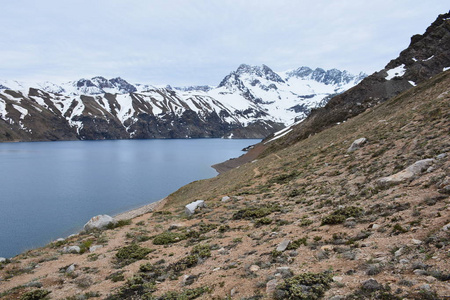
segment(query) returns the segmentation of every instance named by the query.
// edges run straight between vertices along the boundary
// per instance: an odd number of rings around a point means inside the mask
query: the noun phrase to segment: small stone
[[[399,262],[402,264],[406,264],[410,262],[408,259],[401,259]]]
[[[379,229],[381,226],[382,225],[376,224],[372,224],[370,227],[370,229],[375,230]]]
[[[99,249],[103,248],[103,245],[94,245],[89,248],[89,252],[94,252]]]
[[[426,281],[429,283],[433,283],[437,281],[437,279],[435,277],[431,276],[426,276],[425,278],[425,282]]]
[[[342,296],[336,295],[338,296],[334,296],[329,299],[330,300],[341,300],[346,299]]]
[[[236,295],[237,293],[237,292],[236,288],[232,288],[230,292],[230,296],[232,297]]]
[[[220,267],[216,267],[218,268],[215,268],[211,271],[216,272],[222,269]]]
[[[222,247],[222,248],[219,249],[218,252],[220,255],[226,255],[230,253],[226,250],[226,249]]]
[[[273,279],[269,281],[268,281],[266,285],[266,292],[267,294],[271,294],[275,291],[278,284],[278,280],[277,279]]]
[[[66,274],[70,274],[74,272],[75,270],[75,265],[73,264],[71,265],[67,268],[65,272]]]
[[[251,272],[256,272],[260,270],[260,267],[257,265],[251,265],[249,269]]]
[[[422,241],[421,240],[413,239],[411,240],[413,244],[418,245],[422,244]]]
[[[360,148],[367,140],[366,138],[360,138],[356,140],[355,140],[348,149],[347,152],[352,152]]]
[[[295,257],[298,256],[298,251],[294,250],[291,251],[287,254],[291,257]]]
[[[332,279],[333,281],[338,282],[342,282],[343,281],[343,277],[339,276],[333,276]]]
[[[281,274],[281,277],[284,278],[289,278],[293,276],[293,273],[290,267],[278,267],[277,269],[277,273]]]
[[[276,251],[281,252],[285,251],[288,246],[291,242],[291,240],[287,239],[284,240],[277,246]]]
[[[66,240],[63,238],[59,238],[54,242],[62,242]]]
[[[445,225],[444,225],[442,229],[444,231],[449,231],[450,229],[450,223],[449,223]]]
[[[184,275],[183,278],[183,285],[190,285],[194,283],[194,282],[197,278],[197,276],[193,275]]]
[[[382,285],[378,283],[375,279],[372,278],[368,280],[363,282],[362,284],[362,288],[363,290],[372,291],[376,291],[382,289]]]
[[[221,202],[227,202],[231,200],[232,199],[228,196],[224,196],[223,198],[222,196]]]
[[[321,250],[326,251],[331,251],[333,250],[333,246],[329,245],[325,245],[321,247]]]
[[[438,155],[437,154],[436,159],[440,160],[445,158],[447,155],[446,153],[443,153]]]
[[[427,275],[428,273],[427,271],[420,269],[416,269],[412,272],[416,275],[419,276],[423,275]]]
[[[420,290],[430,291],[431,290],[431,286],[428,284],[424,284],[420,286]]]
[[[395,250],[394,256],[397,257],[401,256],[403,253],[403,248],[398,249],[396,252]]]

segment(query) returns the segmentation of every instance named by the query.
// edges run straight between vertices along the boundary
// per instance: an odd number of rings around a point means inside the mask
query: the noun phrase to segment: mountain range
[[[231,138],[262,138],[296,121],[304,119],[312,109],[322,106],[334,95],[341,93],[360,82],[367,75],[363,73],[356,75],[335,69],[328,70],[305,67],[283,72],[275,72],[266,65],[254,66],[243,64],[223,79],[217,87],[207,86],[197,86],[179,87],[132,84],[120,77],[109,79],[100,76],[59,84],[50,82],[36,83],[27,83],[10,80],[0,81],[0,141],[73,140],[119,139],[224,137]]]

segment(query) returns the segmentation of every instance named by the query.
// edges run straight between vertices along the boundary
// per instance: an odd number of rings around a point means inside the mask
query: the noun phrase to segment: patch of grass
[[[249,207],[242,209],[238,211],[233,215],[233,219],[235,220],[242,219],[248,219],[248,220],[260,218],[264,217],[276,211],[280,211],[280,207],[276,204],[268,204],[257,207]]]
[[[304,227],[306,227],[312,224],[313,222],[312,220],[306,218],[302,219],[299,223],[299,226]]]
[[[165,245],[175,243],[185,239],[186,235],[179,233],[168,231],[167,231],[157,235],[153,238],[153,244],[156,245]]]
[[[291,242],[286,249],[289,250],[294,250],[298,249],[301,245],[307,246],[307,237],[302,237],[304,238],[301,238]]]
[[[52,292],[44,289],[36,289],[38,290],[33,290],[25,293],[19,298],[22,300],[35,300],[46,299],[50,299],[50,297],[48,295]]]
[[[326,271],[322,273],[303,273],[287,279],[286,278],[284,282],[277,286],[274,296],[275,299],[289,299],[308,300],[312,300],[321,299],[326,291],[330,288],[330,284],[332,281],[332,275]]]
[[[112,229],[119,228],[124,226],[129,225],[132,223],[131,219],[128,219],[124,220],[120,220],[115,223],[109,223],[106,228],[108,229]]]
[[[340,224],[344,222],[347,218],[354,217],[358,217],[362,215],[364,210],[359,207],[353,206],[348,206],[350,207],[341,208],[334,211],[330,214],[329,215],[322,218],[322,224],[320,225],[329,225]]]
[[[393,227],[393,228],[392,232],[395,233],[399,234],[400,233],[406,233],[407,231],[407,229],[406,229],[399,224],[397,222]]]
[[[282,184],[288,183],[290,181],[296,178],[300,174],[296,171],[295,171],[288,173],[279,175],[272,178],[271,178],[269,182],[273,184],[273,183]]]
[[[208,244],[201,244],[194,246],[192,250],[191,249],[191,254],[196,255],[197,255],[201,258],[206,258],[211,256],[211,246]]]
[[[255,227],[260,227],[264,225],[268,225],[272,223],[272,219],[267,217],[262,217],[264,218],[257,219],[254,224]]]
[[[132,263],[138,260],[144,259],[148,254],[154,251],[154,250],[148,248],[142,247],[136,244],[132,244],[130,245],[119,249],[116,254],[116,258],[121,266],[124,266]]]

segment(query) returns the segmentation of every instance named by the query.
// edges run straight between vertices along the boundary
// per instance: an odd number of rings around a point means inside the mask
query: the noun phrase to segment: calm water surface
[[[241,149],[260,140],[190,139],[188,140],[132,140],[14,143],[0,143],[0,257],[11,257],[25,250],[45,245],[49,242],[76,232],[94,215],[103,214],[112,215],[156,201],[163,198],[180,187],[192,181],[212,177],[217,174],[211,165],[242,154]]]

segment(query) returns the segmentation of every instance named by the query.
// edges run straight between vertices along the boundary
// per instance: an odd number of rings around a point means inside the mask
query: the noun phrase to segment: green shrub
[[[36,289],[38,290],[29,291],[22,295],[20,299],[23,300],[32,300],[47,299],[51,299],[47,296],[52,292],[44,289]]]
[[[249,207],[238,211],[233,215],[233,219],[235,220],[242,219],[252,219],[261,218],[266,216],[276,211],[280,211],[280,207],[276,204],[267,204],[262,206],[256,207]]]
[[[154,250],[148,248],[142,247],[136,244],[131,244],[131,245],[121,248],[117,251],[116,256],[117,259],[122,266],[127,265],[134,262],[138,260],[144,259],[148,254],[154,251]]]
[[[304,218],[304,219],[301,220],[299,224],[299,226],[304,227],[311,225],[313,222],[312,220]]]
[[[291,242],[286,249],[289,250],[293,250],[297,249],[302,245],[307,246],[307,237],[302,237],[304,238],[301,238]]]
[[[153,238],[153,244],[156,245],[165,245],[175,243],[180,241],[186,238],[186,235],[179,233],[168,231],[167,231],[157,235]]]
[[[332,281],[332,277],[330,273],[324,273],[303,273],[287,279],[282,283],[278,285],[274,294],[275,299],[287,299],[310,300],[320,299],[329,288]]]
[[[407,229],[406,229],[399,224],[397,222],[393,227],[393,233],[406,233],[407,231]]]
[[[127,220],[120,220],[115,223],[109,223],[106,228],[109,229],[113,229],[121,227],[128,225],[129,225],[133,222],[129,219],[125,219]]]
[[[194,246],[190,253],[193,255],[197,255],[201,258],[206,258],[211,256],[211,246],[208,244],[201,244]]]
[[[268,225],[272,223],[272,219],[268,218],[269,217],[264,217],[256,220],[254,225],[256,226],[254,227],[259,227],[264,225]]]
[[[326,224],[330,225],[339,224],[343,223],[347,218],[354,217],[358,217],[362,215],[363,214],[363,210],[361,208],[353,206],[348,206],[350,207],[341,208],[334,211],[329,215],[322,218],[322,225],[326,225]]]

